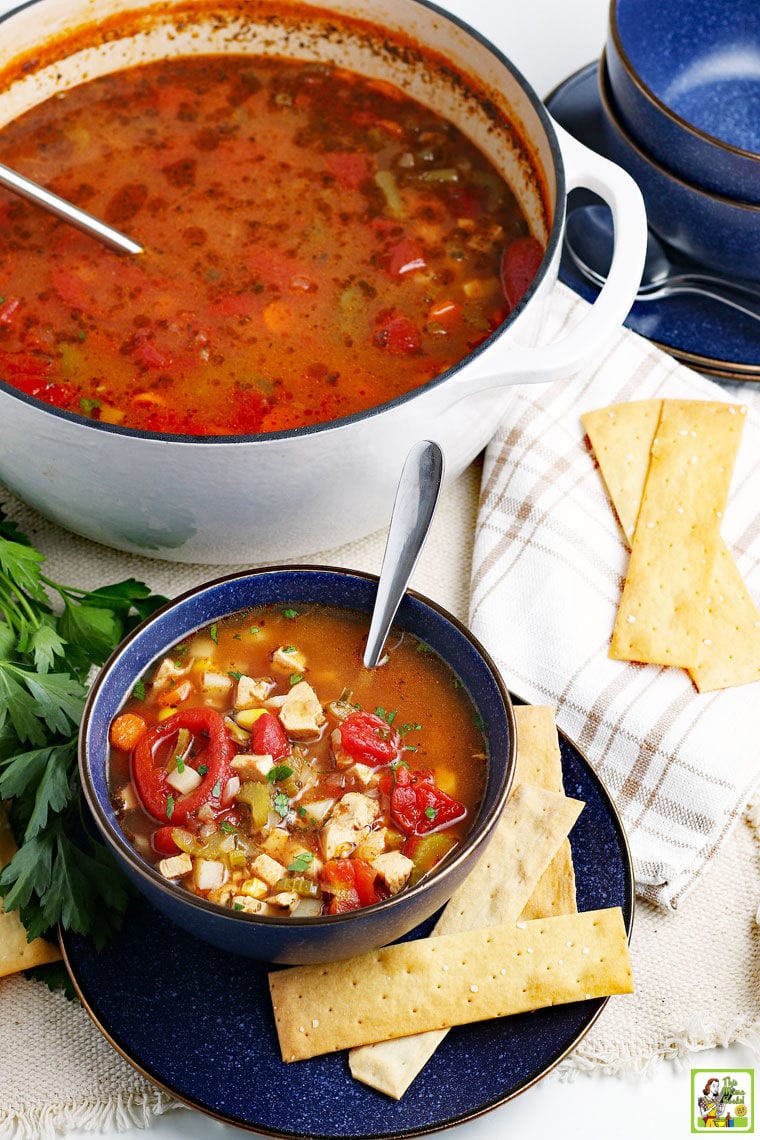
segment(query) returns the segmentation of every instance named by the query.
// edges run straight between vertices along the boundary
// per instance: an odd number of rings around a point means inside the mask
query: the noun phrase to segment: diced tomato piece
[[[411,319],[401,314],[390,316],[376,331],[372,342],[377,346],[383,348],[393,355],[410,355],[419,351],[421,344],[421,339],[419,331]]]
[[[151,838],[151,845],[156,852],[164,856],[173,856],[178,854],[180,850],[173,838],[173,826],[165,826],[157,829],[153,834]]]
[[[358,189],[371,175],[371,167],[367,156],[359,153],[347,151],[349,152],[331,152],[327,154],[326,161],[329,171],[335,178],[339,185],[347,189]]]
[[[380,898],[376,885],[376,874],[370,864],[360,859],[344,858],[328,861],[324,866],[319,877],[320,885],[325,892],[332,895],[326,911],[330,914],[345,913],[377,902]]]
[[[544,256],[544,249],[534,237],[526,236],[513,240],[503,251],[500,270],[502,288],[505,296],[511,307],[514,308],[523,296],[534,278]]]
[[[390,247],[387,254],[386,267],[391,276],[403,276],[426,268],[426,262],[421,248],[418,243],[406,238],[403,238]]]
[[[401,750],[401,736],[384,719],[377,714],[362,710],[357,710],[344,719],[340,727],[341,746],[354,760],[373,767],[390,764],[399,757]]]
[[[14,383],[17,376],[34,377],[41,379],[48,373],[52,365],[52,359],[47,356],[24,352],[12,352],[0,351],[0,376],[5,375],[11,377]]]
[[[271,755],[276,760],[289,753],[291,749],[286,733],[279,720],[270,713],[264,712],[253,724],[251,740],[252,750],[256,755]]]
[[[150,369],[165,370],[171,367],[172,358],[168,353],[160,351],[145,335],[139,334],[135,338],[132,353],[134,359],[140,364]]]
[[[404,766],[398,766],[394,771],[394,779],[390,797],[391,815],[398,826],[406,835],[421,835],[440,830],[464,818],[468,812],[464,806],[435,785],[432,771],[413,771]]]
[[[428,312],[428,316],[431,321],[441,325],[445,328],[450,328],[458,324],[462,317],[462,306],[458,303],[450,299],[445,299],[434,304]]]

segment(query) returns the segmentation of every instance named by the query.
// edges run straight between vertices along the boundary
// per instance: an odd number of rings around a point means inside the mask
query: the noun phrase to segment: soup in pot
[[[119,255],[25,201],[0,192],[0,379],[42,402],[102,422],[155,432],[206,436],[256,434],[318,424],[366,410],[417,388],[458,362],[500,325],[527,287],[543,256],[506,181],[458,128],[392,86],[333,66],[246,55],[209,55],[147,63],[94,79],[42,103],[2,129],[0,160],[127,233],[145,248],[139,256]]]
[[[250,914],[306,917],[341,913],[379,902],[413,886],[458,847],[474,822],[485,784],[487,758],[483,731],[470,697],[448,665],[415,636],[393,630],[382,662],[372,671],[362,667],[367,615],[338,607],[296,604],[247,610],[212,625],[177,645],[135,689],[110,727],[109,787],[122,829],[138,851],[166,877],[212,903]]]

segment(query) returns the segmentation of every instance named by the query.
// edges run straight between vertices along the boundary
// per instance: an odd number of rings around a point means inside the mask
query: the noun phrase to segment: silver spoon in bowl
[[[665,249],[656,236],[649,230],[645,263],[640,286],[635,299],[640,302],[660,300],[671,295],[696,294],[715,300],[760,321],[760,284],[725,278],[712,273],[681,269],[671,261]],[[613,232],[611,215],[605,206],[589,205],[576,208],[569,213],[566,224],[565,245],[575,266],[588,280],[597,285],[603,285],[606,280],[613,252]]]
[[[392,623],[427,536],[438,498],[444,471],[444,458],[440,446],[432,441],[421,441],[411,449],[404,464],[396,493],[363,662],[365,668],[372,669],[378,664]]]
[[[86,212],[4,165],[0,163],[0,186],[34,203],[100,241],[116,251],[134,254],[141,253],[143,247],[121,233]]]

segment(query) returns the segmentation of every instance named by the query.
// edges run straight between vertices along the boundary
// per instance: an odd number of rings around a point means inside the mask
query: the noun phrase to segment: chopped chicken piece
[[[233,895],[231,900],[232,908],[240,912],[259,914],[266,914],[271,913],[266,903],[259,899],[244,895]]]
[[[194,768],[188,764],[183,764],[182,772],[178,767],[173,768],[166,776],[166,782],[178,792],[182,795],[186,795],[195,790],[202,782],[203,777]]]
[[[306,827],[311,828],[323,822],[333,807],[336,801],[334,797],[320,799],[307,802],[298,806],[298,816],[296,820],[296,825],[301,824]],[[300,813],[303,808],[303,814]]]
[[[231,760],[231,767],[239,776],[243,780],[257,780],[261,782],[266,782],[267,774],[275,764],[271,755],[249,753],[245,754],[240,753]]]
[[[264,880],[270,887],[275,885],[286,873],[285,866],[265,853],[261,853],[254,861],[251,866],[253,871],[256,876]]]
[[[208,670],[201,673],[201,689],[206,693],[214,693],[219,694],[226,693],[231,687],[233,682],[229,675]]]
[[[155,675],[152,682],[153,688],[162,688],[167,685],[170,681],[182,677],[189,671],[189,665],[181,666],[177,665],[172,659],[168,658],[164,658]]]
[[[193,868],[193,863],[189,854],[182,852],[181,854],[160,860],[158,867],[159,872],[167,879],[172,879],[181,877],[189,873]]]
[[[371,830],[365,839],[361,840],[357,845],[354,853],[356,857],[371,863],[382,853],[385,851],[385,829],[379,830]]]
[[[212,860],[196,857],[193,864],[193,875],[195,888],[200,891],[214,890],[222,886],[226,881],[228,875],[226,865],[219,860]]]
[[[304,673],[307,669],[306,659],[303,653],[294,646],[280,646],[272,653],[271,660],[273,665],[290,673]]]
[[[235,708],[240,710],[252,708],[264,701],[268,696],[275,683],[273,678],[267,677],[253,678],[243,674],[237,682],[234,703]]]
[[[378,783],[380,774],[379,770],[363,763],[357,762],[351,767],[351,772],[357,779],[362,784],[366,787],[373,786]]]
[[[138,800],[131,782],[123,786],[118,793],[118,798],[121,802],[123,810],[127,811],[138,807]]]
[[[329,860],[343,857],[351,852],[357,844],[366,838],[373,823],[380,811],[378,803],[362,793],[350,792],[343,795],[334,808],[330,816],[320,830],[320,843],[325,860]]]
[[[229,904],[232,897],[239,889],[237,883],[227,883],[219,888],[210,891],[207,897],[209,901],[225,906]]]
[[[409,879],[414,865],[412,860],[398,851],[391,851],[379,855],[372,861],[372,865],[392,895],[396,894],[405,886]]]
[[[268,897],[266,901],[270,905],[282,909],[286,909],[291,912],[298,904],[300,897],[295,891],[282,891]]]
[[[261,845],[265,852],[273,858],[279,860],[284,863],[287,861],[287,853],[291,841],[288,831],[282,828],[275,827],[266,838]]]
[[[279,719],[289,738],[299,740],[312,738],[319,735],[320,728],[326,720],[321,704],[313,688],[305,681],[299,681],[290,689],[279,713]]]

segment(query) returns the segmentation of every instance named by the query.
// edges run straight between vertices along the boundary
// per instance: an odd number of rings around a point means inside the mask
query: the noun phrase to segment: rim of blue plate
[[[350,1096],[360,1099],[376,1130],[336,1129],[319,1131],[253,1118],[253,1111],[245,1116],[210,1103],[211,1098],[192,1093],[165,1074],[136,1055],[142,1051],[122,1037],[123,1026],[118,1026],[103,1010],[103,993],[93,989],[92,971],[99,968],[112,977],[109,954],[115,956],[114,943],[99,955],[84,937],[60,931],[64,962],[85,1010],[106,1039],[136,1071],[178,1101],[215,1121],[284,1140],[399,1140],[426,1135],[475,1119],[510,1101],[536,1084],[572,1052],[591,1028],[610,999],[556,1006],[528,1014],[455,1028],[401,1100],[395,1101],[353,1080],[345,1069],[345,1052],[298,1063],[308,1075],[308,1087],[318,1097],[336,1076]],[[494,1053],[503,1037],[519,1024],[518,1030],[540,1039],[541,1023],[534,1019],[543,1017],[544,1035],[550,1034],[552,1019],[574,1016],[580,1010],[580,1023],[551,1047],[547,1058],[535,1070],[461,1109],[425,1116],[426,1102],[421,1100],[419,1118],[410,1122],[409,1117],[419,1083],[435,1063],[443,1064],[446,1049],[447,1064],[461,1072],[461,1054],[479,1044]],[[609,843],[613,841],[619,862],[614,869],[621,878],[619,903],[622,908],[629,942],[635,913],[635,889],[631,851],[622,821],[606,786],[577,747],[559,731],[564,783],[586,784],[595,799],[591,814],[601,812]],[[582,854],[590,866],[596,866],[597,850],[587,839],[581,852],[576,845],[574,860],[577,870]],[[272,1058],[288,1088],[289,1075],[296,1066],[285,1066],[277,1053]],[[149,920],[155,924],[168,923],[141,898],[135,904],[150,913]],[[162,990],[152,1007],[159,1025],[165,1009]],[[432,918],[409,936],[424,936],[434,924]],[[491,1079],[491,1066],[482,1065],[480,1079]],[[583,898],[585,878],[578,878],[579,897]],[[240,958],[240,970],[252,967],[250,960]],[[268,996],[264,987],[259,1004],[266,1007]],[[115,1007],[120,1016],[124,1003],[115,998]],[[576,795],[579,789],[565,786],[567,795]],[[607,864],[604,869],[605,884],[612,876]],[[184,946],[190,936],[176,931]],[[432,1073],[429,1080],[440,1090],[440,1083]],[[266,963],[253,963],[254,968],[271,969]],[[198,940],[197,946],[204,954],[209,948]],[[389,1119],[391,1126],[383,1128],[382,1119]],[[171,923],[172,943],[177,942]],[[515,1051],[506,1048],[510,1059]],[[403,1125],[397,1118],[406,1116]]]

